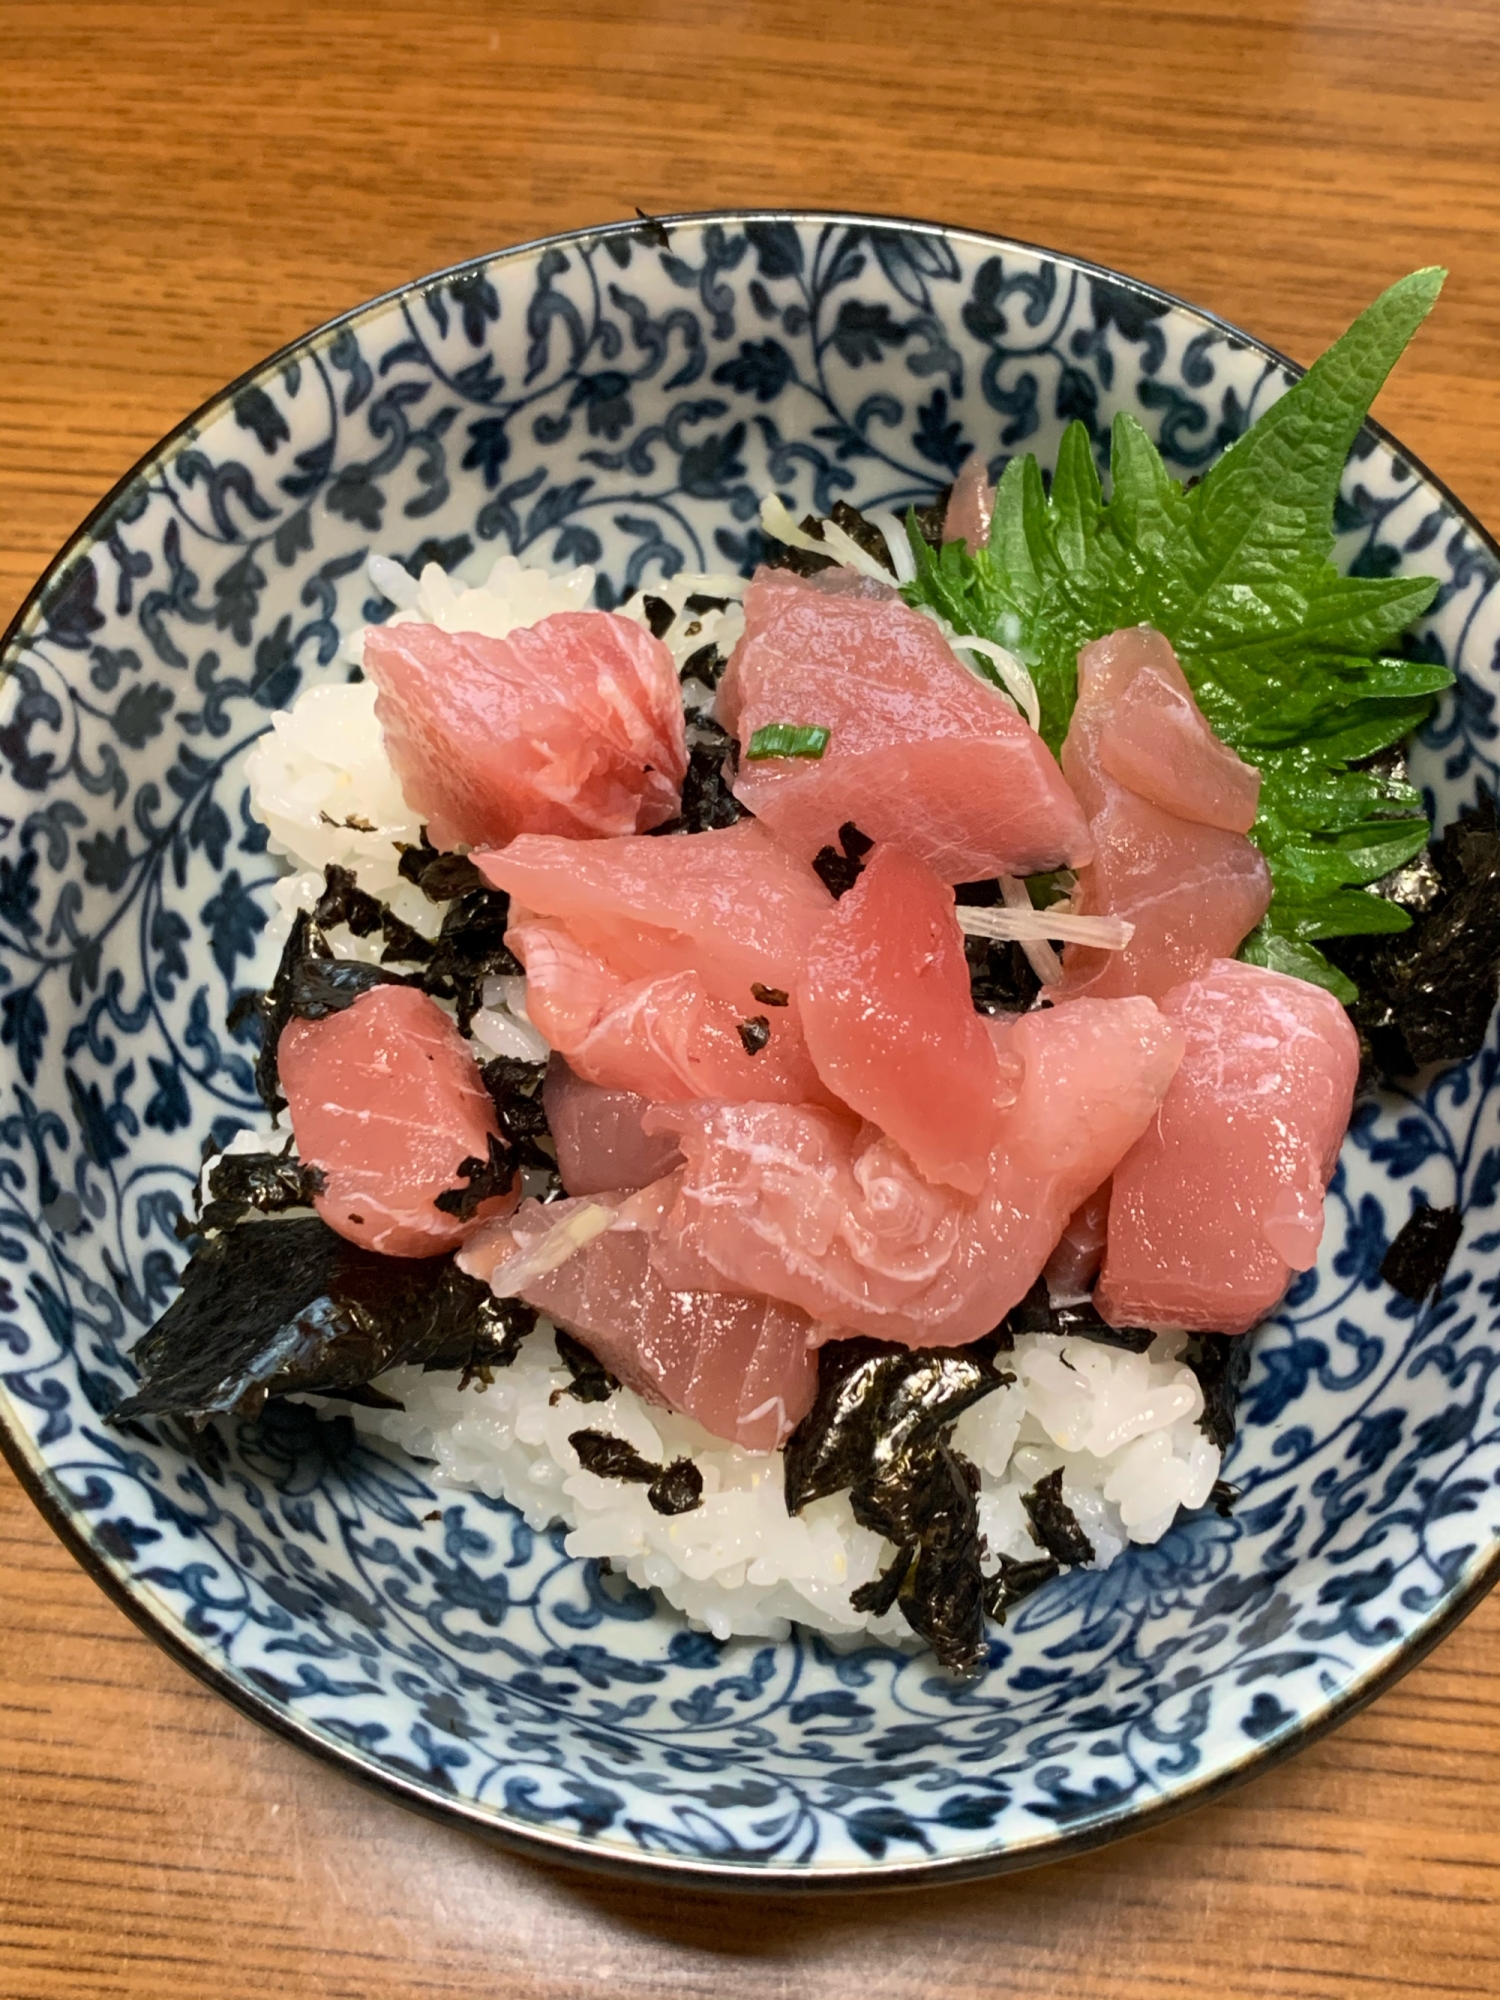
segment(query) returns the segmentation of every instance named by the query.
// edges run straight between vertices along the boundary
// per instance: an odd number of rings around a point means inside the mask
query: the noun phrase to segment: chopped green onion
[[[754,730],[746,754],[750,761],[780,757],[821,759],[830,740],[830,729],[820,725],[800,725],[789,723],[773,723]]]

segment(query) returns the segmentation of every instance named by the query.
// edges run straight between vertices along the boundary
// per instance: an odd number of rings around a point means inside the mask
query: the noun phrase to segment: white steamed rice
[[[781,1455],[755,1456],[621,1387],[602,1405],[553,1396],[572,1381],[543,1318],[511,1367],[461,1389],[458,1375],[393,1369],[377,1385],[405,1406],[393,1412],[331,1402],[362,1430],[434,1464],[437,1479],[510,1501],[535,1529],[564,1522],[569,1554],[605,1559],[715,1635],[782,1635],[792,1619],[832,1635],[912,1638],[898,1609],[873,1618],[851,1611],[849,1593],[880,1573],[892,1550],[854,1520],[847,1494],[816,1501],[795,1518],[785,1509]],[[1175,1335],[1160,1335],[1143,1355],[1078,1338],[1023,1335],[1000,1364],[1016,1378],[959,1417],[953,1443],[979,1469],[978,1520],[990,1557],[1037,1558],[1021,1496],[1060,1466],[1063,1494],[1105,1568],[1129,1542],[1156,1542],[1182,1508],[1204,1505],[1219,1471],[1220,1454],[1199,1428],[1203,1394]],[[421,837],[386,756],[368,682],[310,689],[274,721],[247,761],[252,805],[292,870],[277,888],[279,935],[322,894],[322,869],[336,862],[426,936],[434,935],[443,912],[398,875],[399,847]],[[585,567],[558,578],[505,556],[480,586],[462,585],[430,564],[418,582],[386,558],[371,559],[371,580],[400,607],[391,622],[424,621],[501,636],[554,611],[588,608],[595,576]],[[617,1434],[654,1463],[689,1456],[703,1476],[703,1504],[676,1517],[657,1514],[642,1487],[584,1471],[567,1438],[583,1428]],[[681,576],[644,587],[677,614],[665,638],[680,667],[711,642],[727,654],[742,628],[738,577]],[[526,1015],[524,979],[494,980],[472,1030],[483,1051],[544,1059],[548,1047]],[[329,941],[344,956],[377,957],[380,943],[338,930]],[[686,610],[693,595],[731,599],[726,610]],[[345,640],[350,662],[362,659],[364,630]],[[689,680],[685,692],[690,709],[709,694]],[[624,612],[647,621],[639,597]]]

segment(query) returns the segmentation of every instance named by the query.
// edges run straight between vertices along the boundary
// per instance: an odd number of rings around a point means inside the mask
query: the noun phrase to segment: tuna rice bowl
[[[280,857],[275,980],[237,1002],[228,1029],[254,1043],[264,1118],[204,1162],[181,1289],[133,1353],[142,1384],[115,1416],[253,1414],[275,1395],[305,1399],[566,1535],[566,1549],[653,1590],[715,1638],[814,1629],[925,1646],[955,1675],[982,1668],[990,1623],[1061,1575],[1159,1539],[1183,1509],[1235,1507],[1223,1470],[1253,1332],[1317,1256],[1327,1186],[1359,1091],[1477,1049],[1495,996],[1498,830],[1488,797],[1436,841],[1400,750],[1452,677],[1399,647],[1436,587],[1414,578],[1339,577],[1329,562],[1339,474],[1372,397],[1436,297],[1442,274],[1421,271],[1393,288],[1193,486],[1178,486],[1132,418],[1116,418],[1105,482],[1083,425],[1068,431],[1049,483],[1029,455],[971,456],[929,508],[796,516],[770,491],[749,573],[651,574],[615,605],[588,564],[558,574],[506,556],[473,577],[370,558],[384,618],[341,635],[348,680],[313,688],[276,716],[248,760],[250,806]],[[1440,1212],[1418,1210],[1382,1268],[1412,1298],[1433,1286],[1454,1243]]]

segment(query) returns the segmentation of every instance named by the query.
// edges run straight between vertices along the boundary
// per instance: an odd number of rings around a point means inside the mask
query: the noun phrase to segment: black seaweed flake
[[[693,719],[688,729],[688,766],[682,787],[680,812],[674,819],[650,831],[656,834],[696,833],[731,826],[751,816],[732,791],[735,742],[716,722],[701,716]]]
[[[454,999],[460,1028],[467,1034],[474,1013],[483,1005],[483,988],[488,979],[522,974],[524,968],[503,941],[509,922],[509,896],[504,892],[487,886],[467,891],[449,902],[423,982],[436,994]]]
[[[854,1595],[855,1609],[880,1610],[898,1602],[911,1628],[929,1643],[942,1664],[959,1673],[975,1670],[984,1650],[975,1471],[948,1443],[947,1433],[964,1408],[1011,1378],[994,1367],[994,1343],[983,1341],[964,1348],[920,1351],[861,1337],[827,1344],[820,1350],[818,1391],[812,1408],[788,1441],[784,1456],[786,1505],[793,1514],[816,1499],[847,1488],[856,1520],[896,1544],[896,1556],[883,1574]]]
[[[133,1352],[142,1388],[118,1407],[116,1418],[168,1413],[199,1425],[214,1414],[256,1415],[271,1396],[314,1390],[357,1400],[389,1402],[367,1387],[376,1376],[400,1363],[447,1369],[507,1366],[525,1329],[484,1284],[461,1273],[449,1258],[393,1260],[341,1239],[315,1216],[247,1223],[208,1238],[188,1263],[178,1295]]]
[[[419,887],[426,898],[435,903],[447,902],[471,891],[489,886],[478,868],[467,855],[437,850],[428,842],[424,828],[421,846],[403,845],[399,865],[400,876]]]
[[[684,602],[684,610],[696,617],[700,617],[709,612],[725,612],[732,601],[730,598],[695,592],[688,595]]]
[[[803,577],[810,577],[824,570],[840,566],[833,555],[826,556],[772,539],[765,560],[767,567],[784,569]],[[818,542],[824,539],[821,521],[815,516],[807,514],[799,525],[804,533]]]
[[[1431,1063],[1464,1061],[1482,1048],[1500,989],[1500,835],[1494,795],[1483,789],[1476,805],[1459,816],[1430,848],[1430,870],[1411,867],[1383,886],[1391,898],[1414,913],[1411,929],[1401,934],[1328,941],[1327,954],[1359,986],[1359,997],[1349,1008],[1372,1071],[1390,1077],[1408,1077]]]
[[[644,594],[641,601],[650,631],[655,638],[661,640],[674,623],[677,613],[668,601],[654,595]]]
[[[309,1206],[327,1182],[323,1171],[292,1156],[289,1143],[282,1152],[235,1153],[222,1155],[208,1174],[208,1198],[197,1223],[203,1232],[234,1226],[253,1212],[269,1216]]]
[[[771,1032],[768,1018],[762,1014],[738,1021],[737,1034],[747,1055],[752,1057],[762,1052],[769,1044]]]
[[[1462,1211],[1456,1206],[1434,1208],[1424,1204],[1414,1210],[1387,1250],[1378,1269],[1381,1277],[1405,1298],[1416,1303],[1435,1293],[1441,1284],[1462,1232]]]
[[[1062,1498],[1063,1469],[1058,1467],[1021,1498],[1035,1538],[1053,1560],[1065,1566],[1090,1564],[1095,1558],[1095,1549],[1073,1511]]]
[[[716,643],[709,642],[687,657],[679,671],[679,682],[684,685],[689,681],[696,681],[712,691],[717,690],[728,661]]]
[[[625,1440],[595,1430],[583,1430],[570,1434],[569,1441],[584,1468],[596,1476],[646,1484],[648,1501],[656,1512],[670,1516],[690,1512],[701,1504],[703,1491],[702,1473],[693,1461],[683,1456],[664,1466],[648,1461]]]
[[[1154,1336],[1150,1329],[1135,1327],[1118,1328],[1106,1323],[1091,1302],[1058,1306],[1052,1303],[1044,1280],[1039,1277],[1025,1297],[1007,1315],[1001,1326],[1009,1335],[1036,1334],[1075,1337],[1134,1353],[1144,1353],[1151,1346]]]
[[[491,1135],[488,1142],[487,1159],[470,1156],[460,1163],[457,1173],[465,1185],[445,1190],[434,1197],[434,1206],[462,1221],[468,1221],[475,1215],[483,1202],[510,1193],[519,1164],[516,1148],[505,1138]]]
[[[998,1558],[999,1567],[995,1575],[986,1579],[984,1597],[986,1613],[998,1623],[1003,1625],[1010,1610],[1063,1572],[1061,1564],[1050,1556],[1028,1561],[1009,1558],[1003,1555]]]
[[[332,863],[324,872],[325,889],[312,914],[314,924],[325,932],[342,924],[358,937],[367,937],[379,931],[384,938],[382,962],[423,962],[431,956],[433,945],[378,898],[361,889],[353,872]]]
[[[896,573],[884,534],[856,508],[841,499],[832,505],[829,519],[889,574],[894,582]]]
[[[876,843],[852,822],[843,822],[838,831],[841,852],[830,845],[819,850],[812,863],[813,868],[836,900],[852,888],[863,871],[864,859]]]
[[[789,993],[783,989],[771,987],[757,981],[752,983],[751,990],[752,997],[763,1005],[778,1008],[788,1007],[790,1003]]]
[[[559,1357],[570,1373],[572,1380],[567,1386],[553,1392],[550,1402],[554,1404],[564,1395],[581,1402],[594,1403],[605,1401],[620,1388],[619,1382],[578,1339],[560,1327],[555,1327],[554,1338]]]
[[[513,1149],[518,1164],[545,1173],[556,1174],[555,1158],[541,1142],[551,1142],[543,1094],[547,1065],[509,1057],[495,1057],[481,1066],[480,1077],[494,1105],[503,1140]]]
[[[1250,1366],[1250,1347],[1247,1337],[1210,1332],[1193,1335],[1180,1357],[1200,1381],[1205,1407],[1198,1420],[1199,1427],[1220,1452],[1226,1451],[1235,1438],[1238,1400]]]
[[[1241,1496],[1241,1489],[1223,1480],[1216,1480],[1211,1487],[1208,1496],[1208,1504],[1212,1505],[1219,1516],[1226,1519],[1231,1517],[1235,1506]]]
[[[1024,1011],[1033,1004],[1042,984],[1020,943],[966,935],[964,945],[974,1006],[979,1013],[990,1014]],[[998,879],[958,885],[954,897],[957,905],[973,907],[997,907],[1003,900]]]

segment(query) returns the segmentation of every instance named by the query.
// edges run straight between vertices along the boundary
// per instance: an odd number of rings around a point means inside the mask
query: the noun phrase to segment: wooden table
[[[1439,259],[1453,268],[1442,306],[1379,407],[1387,422],[1493,525],[1500,520],[1500,13],[1498,0],[987,0],[741,0],[570,0],[570,4],[217,5],[11,0],[4,13],[1,619],[8,615],[67,532],[143,449],[217,386],[313,323],[407,278],[509,241],[628,213],[787,201],[951,218],[1080,252],[1180,291],[1309,359],[1395,274]],[[1128,1997],[1478,1995],[1500,1991],[1500,1595],[1489,1600],[1425,1665],[1330,1741],[1222,1803],[1139,1840],[1052,1870],[930,1895],[786,1902],[605,1885],[509,1858],[367,1795],[205,1694],[129,1625],[73,1566],[7,1477],[0,1480],[0,1992],[9,2000],[262,2000],[527,2000],[609,1987],[620,1995]]]

